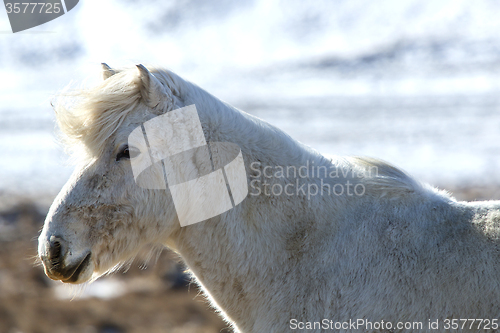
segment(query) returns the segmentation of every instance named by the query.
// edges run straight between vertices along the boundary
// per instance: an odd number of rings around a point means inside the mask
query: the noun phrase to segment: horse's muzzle
[[[91,253],[89,252],[74,260],[72,260],[72,263],[67,263],[68,246],[66,241],[60,237],[56,236],[51,236],[49,241],[44,244],[44,250],[39,252],[39,254],[44,266],[46,275],[53,280],[60,280],[67,283],[76,283],[80,275],[90,263],[91,257]]]

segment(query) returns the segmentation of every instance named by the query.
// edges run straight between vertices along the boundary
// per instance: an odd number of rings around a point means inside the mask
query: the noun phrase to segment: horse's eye
[[[116,159],[116,161],[118,161],[124,158],[130,159],[130,151],[128,146],[126,146],[117,154]]]
[[[125,145],[117,155],[116,157],[116,161],[118,161],[125,158],[127,159],[134,158],[140,155],[141,154],[140,150],[134,147],[130,147],[127,145]]]

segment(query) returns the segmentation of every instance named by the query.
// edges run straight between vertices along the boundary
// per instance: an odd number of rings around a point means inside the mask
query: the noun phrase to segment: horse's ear
[[[101,63],[102,69],[103,70],[102,75],[104,80],[108,79],[110,77],[115,74],[116,74],[115,70],[114,70],[105,63]]]
[[[142,83],[141,90],[141,94],[145,104],[152,108],[154,108],[163,101],[170,100],[169,95],[166,89],[157,78],[152,75],[147,68],[141,64],[136,67],[139,69],[141,82]]]

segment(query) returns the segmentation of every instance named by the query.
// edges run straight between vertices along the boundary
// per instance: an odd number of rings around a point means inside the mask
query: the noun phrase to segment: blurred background
[[[105,2],[82,1],[71,11],[56,20],[16,34],[12,34],[5,9],[0,9],[0,226],[0,332],[220,332],[231,332],[207,306],[194,285],[187,286],[181,267],[167,251],[160,255],[158,264],[141,270],[146,254],[126,273],[103,279],[83,290],[70,289],[48,280],[40,267],[33,267],[37,235],[51,201],[68,178],[72,169],[54,135],[54,117],[50,104],[52,97],[69,83],[90,85],[100,80],[100,62],[106,62],[112,67],[132,66],[140,63],[166,67],[229,103],[274,124],[295,138],[327,155],[363,155],[381,158],[403,169],[420,180],[448,190],[460,200],[500,199],[500,2],[492,0],[381,0],[289,1],[269,0],[241,1],[218,0],[154,1],[109,0]]]

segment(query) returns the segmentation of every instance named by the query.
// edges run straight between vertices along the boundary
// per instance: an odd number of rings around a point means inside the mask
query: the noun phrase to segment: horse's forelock
[[[101,155],[105,149],[107,139],[115,133],[129,114],[137,107],[141,99],[141,87],[142,83],[136,67],[115,73],[100,84],[91,88],[73,89],[67,88],[57,96],[54,106],[57,122],[62,134],[61,138],[68,152],[79,161],[87,161]],[[170,88],[173,94],[178,94],[179,90],[169,74],[160,70],[153,70],[154,75],[161,83]]]

